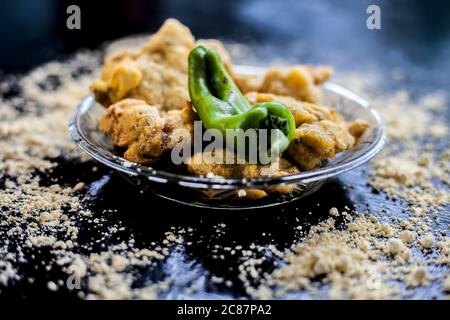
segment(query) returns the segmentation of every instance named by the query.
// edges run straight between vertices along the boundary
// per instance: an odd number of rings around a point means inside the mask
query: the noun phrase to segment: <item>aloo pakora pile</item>
[[[332,74],[332,68],[321,66],[299,65],[287,67],[272,68],[260,76],[240,75],[234,71],[230,56],[222,43],[216,40],[196,40],[188,28],[176,20],[170,19],[138,50],[126,50],[106,57],[100,79],[95,81],[90,88],[96,100],[107,109],[99,122],[99,129],[110,136],[112,143],[123,151],[123,157],[130,161],[146,165],[168,160],[165,156],[180,142],[193,140],[194,121],[201,120],[205,129],[232,130],[253,128],[258,129],[264,128],[278,131],[277,140],[271,139],[271,146],[278,151],[280,160],[275,170],[269,165],[248,163],[224,164],[196,160],[211,158],[211,151],[198,152],[191,155],[185,166],[189,173],[200,176],[218,176],[226,178],[251,178],[289,175],[317,168],[327,159],[333,159],[337,153],[351,149],[369,126],[365,121],[359,120],[349,123],[334,108],[323,106],[320,85],[329,79]],[[256,198],[262,196],[267,192],[291,192],[291,188],[285,186],[256,192]]]

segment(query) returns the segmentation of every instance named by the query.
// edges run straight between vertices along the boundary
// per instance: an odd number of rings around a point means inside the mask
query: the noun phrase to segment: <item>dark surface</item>
[[[10,73],[25,71],[39,63],[62,56],[80,48],[96,48],[104,42],[132,34],[154,32],[166,18],[175,17],[191,28],[194,35],[199,38],[213,37],[266,47],[280,47],[275,54],[296,61],[330,64],[338,67],[365,68],[373,63],[388,69],[403,65],[427,68],[432,68],[428,75],[414,74],[414,78],[435,79],[438,72],[448,73],[450,48],[450,2],[443,0],[421,1],[417,0],[373,1],[333,1],[329,0],[309,1],[286,0],[281,2],[250,0],[211,1],[207,0],[135,0],[129,1],[121,0],[109,1],[107,7],[103,2],[80,0],[76,1],[62,0],[3,0],[0,15],[0,35],[3,40],[0,56],[0,70]],[[79,4],[81,11],[81,30],[67,30],[66,25],[66,7],[71,4]],[[372,3],[381,7],[381,30],[369,30],[366,26],[366,9]]]
[[[268,59],[270,52],[291,61],[331,64],[341,69],[362,71],[373,67],[387,72],[396,67],[409,70],[406,78],[396,85],[409,87],[414,94],[437,88],[447,90],[450,83],[450,3],[443,1],[282,1],[220,1],[198,0],[194,2],[182,1],[119,1],[110,6],[102,1],[81,1],[82,15],[82,31],[65,30],[65,1],[21,1],[3,2],[0,14],[0,34],[4,42],[0,54],[0,68],[6,73],[23,72],[36,65],[50,59],[62,57],[80,47],[95,48],[104,41],[130,34],[153,32],[166,17],[176,17],[189,26],[197,37],[217,37],[254,45],[262,59]],[[179,298],[179,289],[194,281],[206,281],[206,291],[198,293],[197,297],[238,297],[245,293],[236,278],[238,261],[230,256],[225,261],[213,259],[209,253],[216,244],[223,246],[238,243],[274,244],[282,249],[303,235],[293,230],[293,226],[303,225],[303,232],[327,217],[328,208],[335,206],[341,211],[346,206],[359,210],[375,212],[383,219],[404,216],[405,202],[391,200],[367,186],[367,166],[353,171],[331,181],[314,195],[286,206],[242,212],[220,212],[179,206],[140,192],[124,182],[122,178],[102,167],[94,174],[89,170],[95,163],[76,164],[62,162],[48,178],[72,185],[77,181],[89,183],[87,204],[101,216],[102,209],[117,209],[117,213],[107,217],[110,221],[98,230],[88,225],[80,225],[80,243],[102,238],[101,231],[118,222],[126,227],[124,231],[102,241],[113,243],[132,235],[142,247],[154,240],[160,240],[171,226],[192,227],[196,230],[185,241],[192,241],[194,245],[179,247],[158,270],[141,275],[140,281],[158,278],[163,274],[171,276],[175,283],[166,298]],[[46,272],[36,261],[49,259],[44,249],[20,269],[23,273],[37,277],[33,286],[24,280],[2,290],[2,294],[11,297],[75,297],[73,292],[51,292],[46,289],[47,280],[62,277],[57,271]],[[382,29],[370,31],[365,27],[367,4],[379,4],[382,11]],[[210,284],[207,279],[212,274],[234,280],[232,287]],[[430,297],[436,292],[434,287],[419,290],[416,297]],[[222,222],[226,224],[225,233],[217,235],[212,226]],[[107,5],[109,17],[103,13]]]

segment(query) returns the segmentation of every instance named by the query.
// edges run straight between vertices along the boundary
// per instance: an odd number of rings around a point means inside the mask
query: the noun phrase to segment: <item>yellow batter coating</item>
[[[350,133],[345,123],[331,121],[329,120],[323,120],[313,123],[306,123],[297,128],[293,140],[288,148],[288,153],[301,170],[310,170],[319,166],[322,160],[328,158],[334,158],[337,153],[351,148],[355,144],[355,139]]]
[[[149,164],[157,160],[166,152],[170,150],[179,142],[184,138],[191,138],[193,131],[193,122],[196,116],[189,104],[184,109],[168,111],[163,118],[160,112],[156,107],[148,105],[145,101],[136,99],[124,99],[110,106],[100,120],[99,129],[110,136],[114,145],[125,148],[124,157],[130,161],[143,164]]]
[[[253,104],[264,102],[278,101],[284,103],[290,110],[293,114],[296,126],[297,127],[304,123],[309,123],[318,121],[323,120],[332,120],[336,121],[341,119],[340,115],[332,108],[328,108],[316,105],[311,103],[300,101],[288,96],[283,96],[267,93],[253,92],[249,92],[244,96]]]
[[[283,158],[277,163],[268,165],[248,164],[238,164],[236,160],[237,156],[227,151],[219,150],[224,160],[227,152],[231,158],[235,159],[235,164],[214,163],[214,152],[208,152],[198,153],[194,155],[189,159],[187,167],[189,172],[199,176],[209,177],[214,176],[227,178],[248,179],[260,177],[268,177],[285,176],[300,173],[299,169],[289,161]],[[245,189],[245,197],[255,199],[265,197],[269,193],[289,193],[295,190],[295,184],[271,186],[264,189]],[[213,191],[209,196],[216,195]]]
[[[146,44],[137,51],[124,51],[107,57],[102,70],[101,79],[94,82],[90,88],[98,102],[106,107],[124,98],[134,98],[146,101],[149,105],[153,105],[165,110],[182,109],[189,98],[187,85],[188,79],[188,56],[191,50],[199,43],[216,50],[221,54],[227,66],[231,69],[231,61],[228,54],[222,44],[216,40],[200,40],[196,42],[189,29],[174,19],[168,19],[163,25],[158,32],[151,36]]]
[[[319,85],[327,80],[332,74],[331,68],[321,66],[315,67],[308,65],[297,65],[290,67],[270,68],[262,77],[254,76],[237,76],[236,80],[241,90],[245,93],[253,91],[267,93],[271,93],[282,96],[289,96],[301,101],[319,104],[323,101]]]
[[[262,165],[245,163],[241,164],[237,163],[237,155],[233,154],[230,155],[230,151],[220,150],[222,159],[226,159],[226,152],[228,152],[228,156],[234,159],[234,163],[230,164],[222,163],[215,163],[215,152],[209,152],[197,153],[190,158],[187,165],[188,171],[199,176],[207,176],[212,174],[214,176],[243,179],[245,178],[249,178],[273,176],[281,176],[299,173],[300,171],[286,159],[280,159],[280,162],[272,165]]]
[[[357,119],[349,124],[348,127],[350,134],[356,138],[360,138],[364,133],[369,126],[369,125],[366,121],[359,119]]]

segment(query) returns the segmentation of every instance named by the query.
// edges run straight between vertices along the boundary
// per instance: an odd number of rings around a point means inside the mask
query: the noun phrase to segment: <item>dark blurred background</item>
[[[0,69],[5,73],[23,72],[40,63],[67,55],[80,48],[96,48],[106,41],[133,34],[151,33],[157,29],[166,18],[174,16],[190,27],[196,37],[212,37],[254,45],[255,51],[272,52],[275,57],[286,57],[297,62],[329,63],[339,67],[360,69],[370,65],[382,64],[388,68],[408,64],[432,69],[444,73],[449,72],[450,42],[450,1],[418,0],[328,0],[303,1],[297,0],[274,1],[270,0],[118,0],[114,1],[60,0],[2,0],[0,15],[0,36],[2,40],[0,54]],[[81,30],[70,30],[66,29],[67,7],[75,3],[81,7]],[[370,30],[366,27],[367,7],[376,3],[381,9],[381,30]]]

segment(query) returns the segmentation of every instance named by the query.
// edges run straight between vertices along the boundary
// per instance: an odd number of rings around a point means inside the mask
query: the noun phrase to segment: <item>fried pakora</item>
[[[166,152],[170,150],[183,139],[190,139],[193,132],[193,123],[196,116],[189,104],[186,104],[185,108],[181,110],[171,110],[162,116],[160,111],[156,107],[148,105],[145,101],[136,99],[124,99],[108,107],[105,113],[100,120],[99,129],[109,135],[114,145],[120,147],[125,148],[124,157],[130,161],[143,164],[150,164],[157,160]]]
[[[270,68],[263,76],[251,76],[247,75],[241,76],[237,76],[236,80],[241,90],[245,93],[256,91],[254,92],[270,93],[282,96],[288,96],[303,101],[318,104],[322,103],[322,97],[319,85],[329,79],[333,73],[331,68],[321,66],[315,67],[308,65],[299,65],[291,67]]]
[[[348,124],[343,116],[332,107],[323,107],[320,85],[332,75],[332,69],[327,67],[304,65],[269,69],[263,76],[245,76],[234,73],[230,56],[221,42],[217,40],[195,40],[189,29],[174,19],[168,19],[158,32],[150,37],[147,43],[137,50],[119,52],[106,58],[100,78],[91,85],[91,89],[97,101],[107,108],[105,113],[100,120],[99,129],[109,135],[114,145],[125,150],[123,155],[127,160],[142,164],[152,164],[182,141],[193,141],[194,121],[199,118],[191,105],[188,88],[188,57],[191,50],[200,44],[218,52],[232,79],[236,82],[252,109],[256,104],[275,102],[285,105],[294,118],[296,127],[292,126],[293,138],[286,150],[277,163],[269,165],[251,164],[247,162],[217,163],[211,160],[216,154],[205,151],[194,154],[186,164],[187,171],[197,176],[248,179],[263,177],[287,176],[319,167],[323,160],[335,158],[336,154],[352,147],[368,128],[368,124],[362,120],[356,120]],[[295,184],[268,187],[263,190],[255,189],[245,189],[245,197],[255,199],[267,196],[271,192],[288,193],[294,190]],[[211,196],[217,196],[218,192],[212,192]],[[236,160],[237,154],[230,155]]]
[[[138,50],[120,52],[107,57],[102,70],[101,79],[94,82],[90,88],[98,102],[106,107],[125,98],[132,98],[144,100],[149,104],[165,110],[182,109],[189,98],[187,86],[188,78],[188,56],[190,51],[199,43],[217,50],[225,60],[226,65],[231,71],[232,65],[229,56],[225,48],[219,41],[211,39],[200,40],[196,42],[189,29],[174,19],[168,19],[162,26],[159,31],[150,37],[148,42]]]

